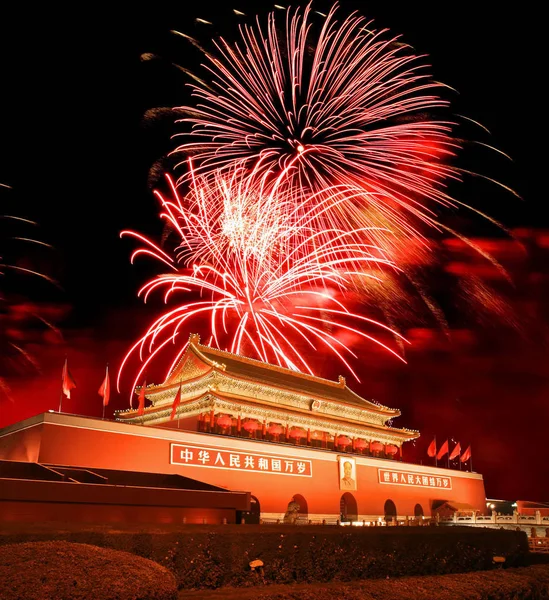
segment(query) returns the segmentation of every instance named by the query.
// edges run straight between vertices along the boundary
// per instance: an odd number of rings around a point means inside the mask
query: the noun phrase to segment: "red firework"
[[[368,240],[368,230],[348,232],[340,228],[320,232],[313,226],[324,209],[348,198],[345,190],[332,189],[330,195],[325,191],[322,199],[312,197],[297,211],[284,210],[289,197],[270,184],[267,176],[257,185],[248,178],[242,178],[238,169],[227,180],[219,174],[214,185],[193,174],[191,191],[182,199],[170,177],[171,199],[155,192],[163,208],[161,215],[181,241],[172,254],[138,233],[125,231],[120,235],[130,235],[145,244],[131,256],[148,255],[172,270],[146,283],[139,292],[146,301],[151,293],[162,290],[166,304],[179,296],[184,300],[157,319],[127,354],[120,368],[118,382],[129,359],[136,353],[143,363],[134,380],[133,388],[139,382],[145,369],[168,344],[175,344],[177,349],[167,373],[171,372],[185,349],[184,342],[194,323],[209,320],[209,343],[237,354],[243,352],[252,357],[293,369],[313,372],[299,345],[306,346],[308,354],[322,346],[337,356],[358,379],[347,359],[356,356],[342,339],[342,334],[375,342],[400,358],[396,352],[360,328],[367,325],[383,328],[403,340],[399,334],[373,319],[351,312],[345,304],[349,289],[355,288],[357,279],[376,278],[373,266],[383,267],[390,264]]]
[[[458,177],[458,170],[442,162],[455,154],[458,145],[451,135],[452,123],[427,117],[448,104],[437,95],[438,84],[430,79],[421,60],[395,38],[385,38],[385,32],[372,31],[364,18],[355,14],[337,23],[333,7],[317,33],[308,8],[288,11],[283,34],[277,29],[274,12],[269,15],[266,30],[259,26],[242,26],[240,43],[231,45],[222,39],[217,43],[218,56],[207,54],[210,84],[193,84],[194,96],[199,99],[196,107],[182,107],[190,115],[182,120],[192,125],[191,138],[176,149],[192,156],[198,172],[216,174],[218,169],[242,167],[252,170],[259,164],[264,172],[286,172],[284,183],[296,205],[311,193],[320,194],[338,183],[355,189],[352,196],[323,213],[318,228],[343,227],[348,230],[378,223],[389,224],[390,229],[416,238],[419,221],[436,226],[436,205],[451,206],[459,204],[446,194],[442,180]]]
[[[59,306],[35,302],[28,297],[40,279],[50,284],[57,285],[54,279],[40,270],[40,256],[45,248],[52,248],[47,244],[27,235],[25,229],[38,225],[33,221],[12,215],[0,215],[0,354],[2,358],[0,362],[0,405],[4,398],[13,401],[8,381],[12,377],[40,370],[40,362],[37,357],[35,351],[40,344],[60,338],[60,333],[51,320],[60,317],[62,310]],[[1,183],[0,187],[11,189]],[[32,248],[39,250],[33,253]],[[53,332],[54,338],[49,337]]]

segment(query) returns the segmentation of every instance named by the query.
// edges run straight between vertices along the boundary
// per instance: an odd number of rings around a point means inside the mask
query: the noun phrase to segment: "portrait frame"
[[[346,456],[338,456],[338,463],[339,489],[343,491],[357,491],[357,483],[356,460],[354,457]],[[350,464],[350,467],[346,466],[346,463]]]

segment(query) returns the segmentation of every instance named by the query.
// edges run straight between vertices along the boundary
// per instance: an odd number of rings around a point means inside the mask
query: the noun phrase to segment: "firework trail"
[[[336,227],[352,230],[388,222],[391,230],[416,238],[420,222],[437,227],[436,208],[459,205],[445,191],[444,180],[460,178],[458,170],[446,164],[460,146],[451,136],[451,122],[427,117],[448,104],[436,94],[441,85],[430,79],[421,60],[395,38],[385,39],[384,32],[371,31],[369,22],[355,13],[338,24],[333,7],[317,32],[308,7],[303,10],[287,11],[284,33],[277,30],[274,12],[269,15],[267,27],[242,25],[240,41],[232,46],[222,39],[217,43],[217,56],[207,53],[210,84],[191,83],[197,106],[181,108],[189,115],[180,120],[193,126],[188,138],[175,151],[192,156],[198,172],[214,176],[220,170],[244,167],[251,171],[260,162],[265,173],[287,172],[284,184],[297,206],[311,193],[322,199],[322,191],[337,184],[355,188],[347,202],[338,203],[322,214],[318,230]],[[378,243],[383,246],[389,241],[380,236]]]
[[[56,286],[55,280],[37,268],[34,264],[31,248],[52,248],[47,244],[24,234],[29,227],[36,227],[36,222],[21,217],[9,215],[0,215],[0,354],[2,358],[0,366],[0,396],[12,400],[11,392],[6,379],[18,373],[26,373],[29,369],[39,372],[39,363],[30,346],[40,340],[43,331],[52,331],[59,334],[51,319],[57,311],[29,300],[23,280],[36,281],[41,280]],[[2,185],[3,188],[10,189],[8,185]]]
[[[155,191],[162,207],[161,216],[178,236],[180,242],[172,254],[138,233],[127,231],[121,232],[139,240],[144,245],[133,253],[132,260],[141,255],[152,257],[171,270],[146,283],[138,293],[146,300],[154,292],[162,290],[166,304],[174,296],[182,296],[184,301],[157,319],[126,355],[119,371],[118,384],[129,359],[137,354],[143,364],[134,381],[133,389],[150,363],[169,343],[176,344],[177,350],[167,373],[171,372],[186,347],[179,341],[187,336],[192,321],[208,319],[210,335],[208,343],[237,354],[244,353],[248,356],[296,370],[312,371],[306,356],[321,347],[336,355],[358,379],[347,359],[356,356],[341,340],[341,333],[377,343],[399,358],[395,351],[361,329],[369,325],[404,338],[375,320],[351,311],[346,304],[354,280],[379,277],[372,268],[394,268],[367,239],[370,230],[349,232],[340,228],[319,233],[314,226],[320,213],[328,207],[348,199],[348,191],[337,187],[323,191],[323,199],[312,197],[296,210],[291,196],[272,185],[267,174],[257,184],[237,169],[227,179],[219,175],[213,187],[208,178],[197,176],[191,168],[191,190],[181,199],[177,187],[169,177],[170,199]],[[284,181],[283,172],[276,183]]]

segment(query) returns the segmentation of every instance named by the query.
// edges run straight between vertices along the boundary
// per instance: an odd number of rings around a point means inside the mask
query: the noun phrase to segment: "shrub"
[[[177,596],[176,582],[172,574],[161,566],[151,561],[129,553],[111,550],[94,546],[63,541],[48,541],[0,546],[0,600],[174,600]]]
[[[288,586],[287,590],[272,593],[266,589],[255,596],[255,600],[332,600],[336,598],[342,600],[417,600],[540,600],[549,598],[549,565],[537,565],[532,567],[463,574],[422,577],[409,577],[387,580],[370,580],[346,584],[335,584],[303,586]]]
[[[37,540],[67,537],[70,541],[86,543],[91,539],[98,545],[134,553],[158,562],[173,572],[180,588],[193,589],[233,586],[246,587],[258,584],[277,584],[340,581],[351,581],[361,579],[456,573],[492,568],[493,555],[506,556],[505,567],[524,566],[528,555],[527,539],[524,532],[466,527],[381,527],[371,528],[306,526],[228,526],[189,526],[169,529],[163,532],[84,531],[0,535],[0,543]],[[255,559],[263,560],[264,566],[260,571],[252,571],[248,564]]]

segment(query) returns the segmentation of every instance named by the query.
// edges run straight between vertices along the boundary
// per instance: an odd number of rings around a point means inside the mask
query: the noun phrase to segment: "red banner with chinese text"
[[[378,469],[379,482],[383,484],[403,485],[441,489],[452,489],[452,478],[447,476],[439,476],[427,475],[415,472],[410,472],[396,471],[384,469]]]
[[[308,477],[312,477],[312,461],[305,459],[226,450],[204,446],[185,445],[171,443],[171,464],[245,471]]]

